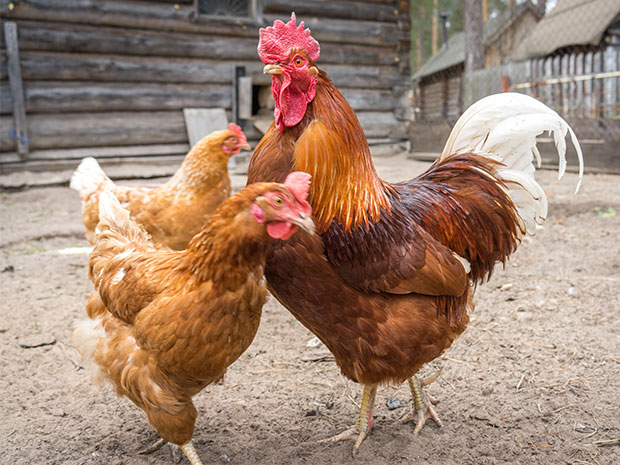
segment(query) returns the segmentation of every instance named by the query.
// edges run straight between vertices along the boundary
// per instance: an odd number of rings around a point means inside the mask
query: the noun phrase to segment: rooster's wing
[[[398,193],[380,179],[378,188],[383,190],[387,208],[381,207],[377,220],[373,221],[371,213],[360,216],[365,222],[355,228],[359,210],[373,208],[361,201],[343,215],[337,215],[344,210],[334,203],[347,196],[337,191],[348,176],[364,175],[353,171],[358,168],[352,160],[361,154],[351,153],[346,140],[346,134],[339,134],[320,121],[314,120],[304,131],[296,143],[294,156],[296,168],[309,172],[314,176],[311,188],[313,209],[318,224],[329,222],[329,226],[321,235],[328,261],[348,284],[366,292],[384,292],[396,294],[419,293],[429,295],[462,295],[467,288],[469,267],[468,263],[434,238],[412,219],[405,205],[401,203]],[[334,189],[312,190],[312,186],[330,185],[330,181],[317,179],[317,173],[323,173],[334,178],[331,184]],[[323,166],[331,166],[331,170],[319,169]],[[350,218],[354,227],[347,227]],[[358,194],[354,188],[352,195]]]

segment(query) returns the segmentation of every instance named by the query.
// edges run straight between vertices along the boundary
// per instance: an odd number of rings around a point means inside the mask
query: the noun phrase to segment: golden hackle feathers
[[[311,193],[314,217],[319,231],[325,231],[334,219],[342,224],[347,231],[362,225],[366,227],[378,220],[382,211],[390,212],[389,195],[394,193],[393,189],[377,175],[363,130],[353,110],[323,71],[319,71],[319,82],[317,94],[312,104],[312,117],[307,118],[308,123],[301,135],[295,143],[294,168],[312,175]]]

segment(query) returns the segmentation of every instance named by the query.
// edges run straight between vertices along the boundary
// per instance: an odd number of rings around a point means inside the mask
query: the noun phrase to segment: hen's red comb
[[[296,49],[304,51],[313,62],[317,61],[320,55],[320,48],[319,43],[310,35],[310,29],[304,29],[304,24],[303,20],[297,27],[295,13],[293,12],[290,20],[286,24],[279,20],[274,21],[273,26],[260,29],[259,34],[258,55],[263,63],[268,64],[284,60],[289,54],[291,50]]]
[[[296,171],[289,174],[283,183],[293,194],[298,203],[301,204],[307,214],[309,214],[311,210],[310,204],[307,201],[311,180],[311,175],[305,172]]]
[[[239,126],[233,123],[229,123],[228,128],[228,130],[236,134],[239,140],[239,144],[243,144],[247,142],[247,139],[242,130]]]

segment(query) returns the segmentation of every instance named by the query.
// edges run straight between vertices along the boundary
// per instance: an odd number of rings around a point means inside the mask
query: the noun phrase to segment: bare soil
[[[441,377],[429,389],[438,400],[437,411],[444,423],[443,429],[430,422],[416,438],[412,424],[395,424],[407,408],[387,409],[386,400],[396,396],[403,404],[410,403],[407,386],[385,386],[379,391],[375,412],[376,427],[353,460],[351,441],[327,446],[316,442],[347,429],[355,417],[361,388],[342,376],[324,348],[307,346],[314,337],[272,298],[265,307],[261,328],[252,346],[230,369],[224,383],[207,388],[194,399],[200,413],[193,439],[205,464],[550,464],[620,464],[620,213],[620,175],[586,175],[581,193],[572,195],[578,177],[570,173],[560,184],[552,171],[540,171],[537,177],[549,196],[549,217],[535,238],[527,238],[508,264],[477,290],[476,309],[468,329],[450,350],[423,371],[427,375],[442,367]],[[83,316],[85,303],[92,287],[86,272],[87,255],[61,255],[58,250],[85,245],[77,194],[64,186],[1,194],[0,217],[0,462],[8,464],[172,464],[167,447],[145,457],[137,452],[158,439],[142,412],[126,399],[91,384],[70,341],[73,321]],[[428,165],[402,156],[376,159],[379,172],[389,180],[409,179]],[[245,182],[241,175],[233,180],[238,188]]]

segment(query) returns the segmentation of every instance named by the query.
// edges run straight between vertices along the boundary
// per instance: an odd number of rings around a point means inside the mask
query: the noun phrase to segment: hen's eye
[[[303,60],[301,58],[297,58],[295,61],[296,66],[301,66],[303,64]]]
[[[278,206],[279,207],[283,205],[284,205],[284,200],[280,197],[275,196],[273,200],[274,205]]]

